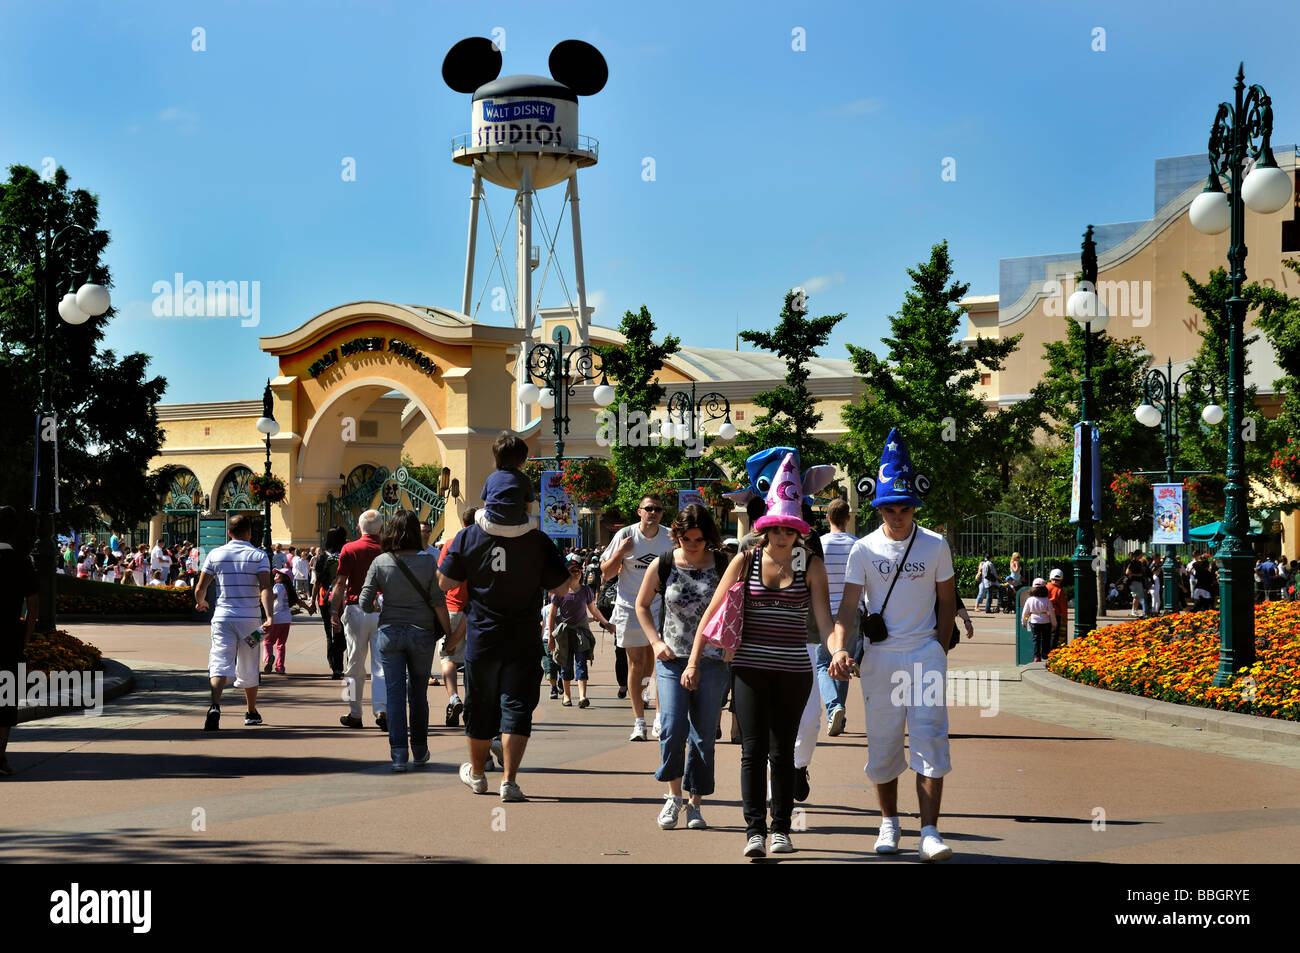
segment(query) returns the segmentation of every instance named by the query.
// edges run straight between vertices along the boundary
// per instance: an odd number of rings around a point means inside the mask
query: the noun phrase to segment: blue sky
[[[972,294],[996,294],[999,258],[1076,250],[1084,225],[1150,217],[1154,158],[1203,151],[1216,105],[1229,97],[1238,61],[1274,97],[1276,142],[1300,139],[1300,84],[1295,77],[1295,21],[1278,3],[1238,3],[1229,15],[1206,3],[557,3],[332,2],[296,3],[0,2],[0,159],[39,168],[48,156],[69,171],[72,185],[99,193],[118,315],[107,331],[107,346],[150,353],[173,402],[256,398],[276,365],[257,349],[257,336],[284,333],[331,306],[365,298],[459,308],[471,176],[451,162],[449,139],[470,129],[470,98],[443,85],[440,61],[455,40],[504,29],[504,73],[546,73],[547,53],[560,39],[582,38],[602,49],[612,72],[605,90],[581,103],[581,131],[600,140],[600,163],[580,175],[587,282],[602,325],[646,303],[661,329],[699,346],[733,347],[735,329],[772,327],[787,287],[805,285],[813,314],[848,312],[823,356],[845,357],[845,341],[876,349],[910,283],[906,273],[944,237]],[[188,280],[260,282],[260,324],[245,328],[237,317],[155,317],[152,287],[179,272]],[[509,193],[489,187],[488,202],[498,226],[509,210]],[[553,227],[562,195],[554,188],[538,198]],[[506,324],[487,297],[476,318]],[[355,158],[356,181],[343,181],[343,158]],[[553,278],[544,305],[565,303]],[[941,178],[948,157],[955,160],[956,181]],[[205,50],[192,50],[194,28],[202,28]],[[1096,27],[1104,29],[1105,51],[1093,50]],[[654,159],[654,181],[642,177],[646,156]],[[807,48],[792,49],[796,27]]]

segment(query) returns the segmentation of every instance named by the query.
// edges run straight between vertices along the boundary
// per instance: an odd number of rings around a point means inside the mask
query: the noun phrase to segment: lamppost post
[[[569,431],[569,405],[578,384],[600,382],[593,392],[593,398],[598,405],[606,406],[613,401],[614,389],[608,384],[603,365],[598,372],[595,366],[596,356],[589,344],[574,348],[566,354],[564,349],[570,338],[569,328],[559,324],[551,336],[555,344],[540,343],[530,348],[525,361],[527,380],[518,390],[518,399],[527,405],[536,401],[544,409],[553,409],[556,469],[562,468],[564,456],[564,437]],[[534,379],[542,384],[543,390],[533,384]]]
[[[690,392],[678,391],[670,395],[667,406],[668,439],[682,439],[687,445],[687,455],[689,463],[689,480],[694,489],[696,473],[696,461],[701,453],[697,441],[697,435],[702,433],[704,423],[709,420],[724,420],[719,429],[719,436],[726,441],[735,437],[735,427],[730,420],[730,403],[725,396],[717,392],[709,392],[696,399],[696,383],[692,380]],[[674,413],[679,421],[673,422]]]
[[[64,238],[77,231],[90,238],[92,231],[80,225],[70,223],[53,233],[47,221],[36,237],[30,262],[33,278],[34,329],[39,339],[40,363],[38,369],[39,392],[34,434],[32,507],[38,517],[36,547],[38,607],[37,632],[53,632],[57,623],[57,547],[55,543],[54,513],[59,512],[58,482],[58,418],[51,379],[49,348],[52,280],[67,266],[58,256]],[[57,312],[65,323],[76,326],[86,323],[90,317],[105,314],[111,306],[111,299],[106,287],[86,281],[78,290],[66,293],[57,305]],[[83,259],[69,277],[84,272],[89,278],[91,269]],[[6,223],[2,227],[22,235],[18,226]],[[49,465],[43,463],[48,455]]]
[[[1174,378],[1171,359],[1167,359],[1165,371],[1155,367],[1149,369],[1143,379],[1143,403],[1134,411],[1137,421],[1148,427],[1162,426],[1165,447],[1166,471],[1137,471],[1143,475],[1163,476],[1166,483],[1173,483],[1183,476],[1201,475],[1207,471],[1180,471],[1176,469],[1176,457],[1180,438],[1178,431],[1178,410],[1182,380],[1190,373],[1190,368]],[[1174,611],[1176,584],[1174,569],[1178,545],[1170,543],[1166,547],[1166,563],[1162,578],[1162,600],[1164,612]],[[1202,418],[1212,427],[1222,419],[1224,410],[1215,403],[1215,390],[1211,381],[1210,390],[1211,402],[1202,410]]]
[[[1096,627],[1097,600],[1096,579],[1093,568],[1094,502],[1092,498],[1093,444],[1093,382],[1091,376],[1092,343],[1093,325],[1100,334],[1109,319],[1095,292],[1098,271],[1093,226],[1089,225],[1084,235],[1081,260],[1081,284],[1066,303],[1069,316],[1082,326],[1084,342],[1083,376],[1081,382],[1080,404],[1078,485],[1078,504],[1075,553],[1072,560],[1074,572],[1074,638],[1082,638]]]
[[[273,415],[273,398],[269,378],[263,396],[263,414],[256,424],[258,430],[265,435],[266,452],[265,467],[265,475],[268,479],[272,476],[270,441],[272,436],[278,433],[280,428]],[[267,496],[264,500],[264,521],[262,537],[262,547],[267,556],[269,564],[273,566],[271,523],[271,501]]]
[[[1244,407],[1244,323],[1247,303],[1241,296],[1247,251],[1244,234],[1244,212],[1246,205],[1259,214],[1273,214],[1292,201],[1294,186],[1289,175],[1278,168],[1270,144],[1273,122],[1271,99],[1261,85],[1245,86],[1243,63],[1236,76],[1233,103],[1220,103],[1212,126],[1208,146],[1210,170],[1205,190],[1194,199],[1188,213],[1194,227],[1207,234],[1218,234],[1230,228],[1229,266],[1232,294],[1227,303],[1229,323],[1229,352],[1227,389],[1229,430],[1223,527],[1225,535],[1216,554],[1220,567],[1220,661],[1212,683],[1218,688],[1231,684],[1238,669],[1255,661],[1253,555],[1248,539],[1247,488],[1241,430]],[[1248,175],[1245,170],[1247,156],[1257,161]],[[1222,193],[1222,178],[1227,178],[1231,194]]]

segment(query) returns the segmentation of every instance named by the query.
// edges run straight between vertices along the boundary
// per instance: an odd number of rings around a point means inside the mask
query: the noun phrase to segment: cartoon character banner
[[[579,538],[576,508],[561,483],[562,471],[546,471],[541,474],[541,531],[551,538]]]
[[[1189,542],[1189,529],[1184,502],[1184,487],[1182,483],[1162,483],[1153,485],[1154,496],[1153,529],[1152,544],[1185,544]]]
[[[1080,514],[1081,478],[1081,464],[1083,440],[1082,424],[1074,424],[1074,436],[1071,499],[1070,522],[1078,523]],[[1094,521],[1101,521],[1101,473],[1099,429],[1095,425],[1092,429],[1091,464],[1091,497]]]
[[[678,490],[678,509],[680,510],[693,503],[708,508],[708,505],[701,493],[696,489]]]

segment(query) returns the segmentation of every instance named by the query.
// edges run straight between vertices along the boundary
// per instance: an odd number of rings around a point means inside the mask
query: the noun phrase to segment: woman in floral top
[[[729,667],[718,648],[706,646],[697,666],[691,666],[690,690],[684,680],[700,619],[711,600],[727,564],[718,530],[708,510],[695,503],[682,508],[670,528],[670,535],[677,548],[669,555],[658,557],[645,572],[635,608],[655,656],[659,691],[661,764],[654,777],[667,782],[670,790],[657,820],[661,829],[674,829],[685,806],[688,829],[708,828],[701,812],[701,798],[714,793],[714,745],[723,697],[729,683]],[[650,609],[660,589],[663,559],[672,559],[663,588],[663,626],[656,625]],[[683,787],[690,794],[689,801],[683,802]]]

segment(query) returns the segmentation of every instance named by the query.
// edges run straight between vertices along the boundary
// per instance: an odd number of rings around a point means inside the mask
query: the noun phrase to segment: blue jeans
[[[702,659],[697,674],[697,688],[690,692],[682,686],[680,679],[688,660],[680,657],[669,661],[656,660],[660,725],[661,766],[655,772],[656,779],[663,781],[683,779],[683,791],[702,796],[712,795],[715,789],[715,737],[720,718],[722,699],[730,683],[729,665],[719,659]]]
[[[993,612],[995,607],[995,601],[998,595],[999,586],[995,583],[991,583],[986,580],[981,580],[982,589],[977,597],[977,609],[982,602],[986,602],[985,609],[986,612]]]
[[[837,707],[844,709],[850,682],[846,681],[839,681],[829,676],[828,671],[831,655],[824,643],[818,646],[815,668],[815,678],[828,720],[833,709]],[[845,647],[851,658],[855,656],[859,637],[860,612]]]
[[[409,673],[410,742],[415,749],[427,749],[429,714],[427,695],[428,681],[435,655],[436,637],[434,632],[410,624],[398,623],[378,626],[377,642],[386,683],[388,729],[391,752],[394,762],[404,763],[408,761],[407,732],[407,703]]]
[[[573,672],[566,667],[562,666],[560,670],[560,679],[566,683],[573,680],[582,681],[588,680],[588,671],[587,662],[582,652],[575,651],[572,656],[573,660]]]

